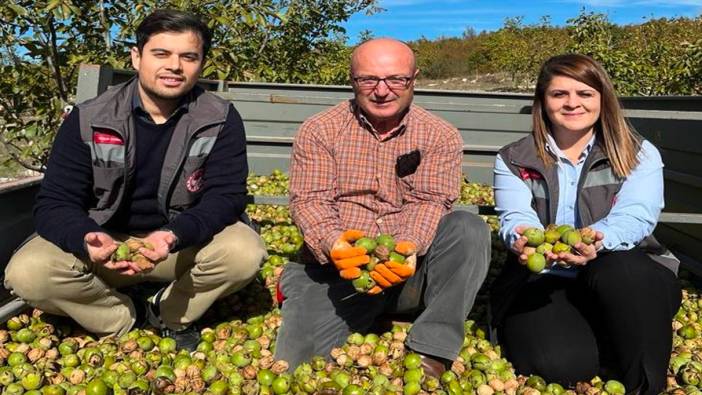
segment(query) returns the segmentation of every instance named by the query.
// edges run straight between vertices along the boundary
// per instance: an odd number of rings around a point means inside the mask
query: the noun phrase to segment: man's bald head
[[[398,40],[386,38],[368,40],[353,51],[351,62],[351,77],[354,90],[355,102],[377,131],[382,134],[397,127],[410,106],[413,99],[414,80],[418,72],[416,68],[414,53],[409,46]]]
[[[359,68],[363,68],[368,62],[372,62],[384,59],[393,59],[395,64],[406,66],[410,73],[414,74],[416,70],[416,65],[414,53],[408,45],[399,40],[388,38],[380,38],[367,41],[356,47],[352,54],[351,61],[351,74],[354,75]]]

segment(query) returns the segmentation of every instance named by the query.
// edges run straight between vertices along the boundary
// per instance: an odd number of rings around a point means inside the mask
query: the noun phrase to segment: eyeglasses
[[[406,89],[414,78],[415,77],[399,76],[392,76],[381,78],[374,76],[362,76],[358,77],[352,77],[352,79],[360,88],[365,89],[375,89],[382,80],[390,89]]]

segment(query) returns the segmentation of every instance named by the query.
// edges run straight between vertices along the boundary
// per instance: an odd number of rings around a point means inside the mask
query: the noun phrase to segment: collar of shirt
[[[546,149],[548,150],[559,159],[559,162],[571,163],[567,157],[558,146],[555,140],[551,134],[547,134]],[[593,146],[595,141],[595,135],[593,134],[580,155],[577,164],[583,163],[587,157]]]
[[[152,123],[155,123],[153,119],[149,113],[143,108],[143,103],[140,98],[138,91],[139,90],[135,90],[132,99],[132,110],[134,114],[142,120]],[[190,93],[189,93],[182,97],[181,97],[177,108],[174,110],[165,123],[168,123],[175,119],[182,113],[187,112],[187,105],[190,100]]]
[[[382,135],[378,133],[372,124],[362,112],[360,108],[355,101],[352,101],[353,110],[354,114],[361,125],[372,133],[374,137],[380,141],[385,141],[403,133],[405,131],[412,112],[412,105],[407,109],[399,124],[389,132]]]

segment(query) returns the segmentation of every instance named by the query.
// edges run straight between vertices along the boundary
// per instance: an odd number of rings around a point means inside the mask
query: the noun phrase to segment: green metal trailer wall
[[[702,96],[682,97],[634,97],[622,99],[628,118],[638,131],[660,149],[665,165],[666,210],[656,231],[663,241],[678,251],[702,261],[702,204],[698,203],[702,200]],[[352,96],[351,87],[204,81],[203,86],[232,101],[241,113],[246,125],[250,168],[257,173],[266,174],[275,168],[287,170],[293,138],[301,122],[308,117]],[[459,129],[464,140],[463,170],[470,181],[492,184],[492,169],[495,155],[501,146],[525,136],[531,129],[531,95],[496,93],[474,93],[440,90],[416,90],[415,103],[446,119]],[[96,66],[85,66],[81,71],[78,90],[78,101],[94,96],[109,85],[131,78],[132,72],[114,71]]]
[[[680,256],[687,267],[702,277],[702,237],[702,161],[702,97],[646,97],[623,99],[627,115],[636,129],[660,149],[666,166],[665,177],[666,208],[655,234]],[[233,102],[242,115],[247,131],[247,144],[250,170],[259,174],[267,174],[276,168],[287,171],[293,138],[301,122],[308,117],[352,96],[351,87],[252,83],[232,83],[220,81],[201,81],[202,86]],[[530,131],[531,95],[455,92],[449,91],[417,90],[414,102],[458,126],[464,140],[463,170],[470,181],[491,184],[494,158],[500,147],[525,135]],[[0,270],[4,268],[13,251],[33,230],[31,210],[39,179],[29,179],[0,187]],[[129,71],[114,71],[108,68],[85,64],[80,71],[76,100],[80,102],[95,96],[111,85],[127,80],[134,74]],[[0,286],[0,309],[6,313],[22,306],[19,301],[11,301],[11,296]],[[272,203],[285,202],[284,198],[267,199]]]
[[[702,261],[702,188],[702,97],[643,97],[623,99],[627,116],[637,130],[660,149],[666,166],[665,174],[666,208],[656,232],[662,240],[676,251]],[[242,115],[247,130],[248,154],[251,171],[267,175],[274,167],[287,171],[293,138],[301,122],[308,117],[352,96],[351,87],[253,83],[234,83],[219,81],[201,81],[204,87],[233,102]],[[492,184],[492,168],[495,155],[500,147],[529,133],[531,126],[531,96],[519,94],[457,92],[453,91],[417,90],[414,102],[458,126],[464,140],[463,170],[470,181]],[[4,191],[0,188],[0,235],[0,264],[4,265],[15,245],[31,232],[31,202],[36,189],[36,181],[28,181],[25,188],[14,187]],[[78,102],[94,97],[111,85],[131,78],[133,71],[114,71],[108,68],[85,64],[80,71],[76,100]]]

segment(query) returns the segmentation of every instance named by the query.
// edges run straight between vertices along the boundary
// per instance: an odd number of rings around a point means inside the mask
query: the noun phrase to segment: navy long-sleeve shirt
[[[117,213],[102,227],[88,217],[87,212],[96,203],[92,190],[92,172],[90,148],[82,142],[79,127],[78,107],[74,109],[61,126],[55,139],[34,210],[35,227],[39,235],[57,245],[65,251],[80,255],[85,255],[83,239],[86,233],[96,231],[146,232],[161,228],[171,229],[179,239],[177,249],[204,243],[226,226],[236,221],[245,208],[247,166],[246,153],[246,142],[243,122],[235,108],[231,105],[227,119],[205,164],[203,194],[194,205],[181,213],[170,222],[158,209],[157,191],[161,169],[170,137],[180,114],[176,114],[164,124],[158,125],[141,116],[135,117],[136,153],[136,166]]]

